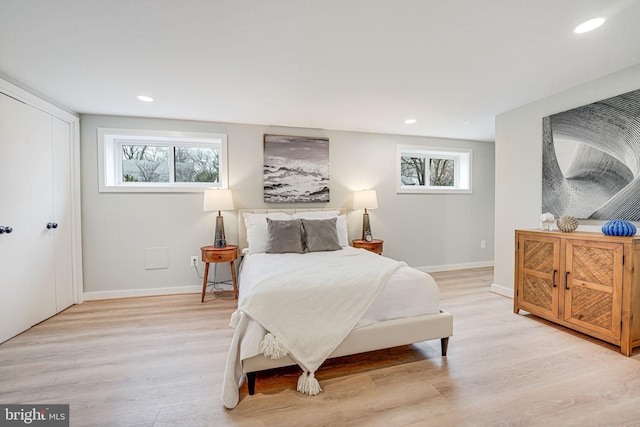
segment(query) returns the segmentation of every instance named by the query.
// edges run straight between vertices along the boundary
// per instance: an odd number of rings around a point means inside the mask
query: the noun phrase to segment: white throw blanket
[[[314,372],[346,337],[364,314],[392,275],[405,264],[364,251],[360,251],[357,255],[347,257],[348,263],[342,257],[303,271],[292,266],[292,270],[263,280],[241,299],[239,307],[232,317],[232,326],[237,326],[228,357],[223,387],[223,402],[226,408],[236,407],[239,398],[238,387],[242,380],[238,347],[243,334],[247,316],[255,320],[271,333],[303,370],[298,389],[309,394],[317,394],[319,387],[314,390]]]

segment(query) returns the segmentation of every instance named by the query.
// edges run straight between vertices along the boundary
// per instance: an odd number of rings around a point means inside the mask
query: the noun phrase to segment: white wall
[[[236,208],[289,207],[343,207],[351,210],[353,191],[365,188],[377,189],[379,209],[370,211],[373,236],[384,240],[385,255],[428,270],[489,265],[493,263],[494,173],[494,145],[490,143],[310,129],[281,128],[269,126],[105,116],[83,115],[81,121],[82,213],[84,266],[84,283],[87,299],[172,292],[196,291],[202,284],[189,264],[190,255],[199,255],[199,248],[212,242],[215,213],[202,211],[202,193],[98,193],[97,127],[221,132],[228,134],[229,185],[233,192]],[[331,203],[326,204],[264,205],[262,192],[263,136],[266,132],[310,136],[327,136],[330,140]],[[395,156],[397,144],[472,147],[474,157],[474,194],[427,194],[421,195],[395,194]],[[144,250],[151,247],[169,247],[169,268],[145,271]],[[227,241],[236,243],[237,221],[234,212],[223,212]],[[358,238],[361,231],[362,210],[349,213],[350,238]],[[486,249],[480,249],[480,240],[486,240]],[[227,275],[228,268],[225,263],[219,268]]]
[[[640,88],[640,64],[632,67],[502,114],[496,116],[495,167],[495,265],[493,290],[503,294],[513,296],[514,276],[514,229],[539,228],[539,217],[541,213],[542,169],[542,118],[550,115]],[[604,221],[582,221],[579,230],[598,231]]]

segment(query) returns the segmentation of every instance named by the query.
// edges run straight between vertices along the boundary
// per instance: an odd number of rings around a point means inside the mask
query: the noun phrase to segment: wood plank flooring
[[[299,369],[287,368],[258,375],[256,394],[250,397],[243,385],[239,407],[226,411],[220,401],[222,375],[232,331],[227,325],[236,303],[231,292],[220,296],[208,295],[204,305],[196,294],[88,302],[71,308],[0,345],[0,403],[70,403],[72,426],[379,426],[640,426],[640,353],[626,359],[614,347],[526,315],[513,315],[511,300],[489,292],[493,274],[490,268],[433,273],[441,289],[441,308],[454,314],[454,331],[446,358],[441,357],[439,340],[328,361],[317,373],[324,391],[314,398],[294,391]]]

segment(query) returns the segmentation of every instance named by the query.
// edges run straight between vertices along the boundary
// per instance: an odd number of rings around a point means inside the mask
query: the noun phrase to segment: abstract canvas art
[[[264,135],[264,202],[269,203],[330,202],[329,182],[329,138],[274,135]]]
[[[549,212],[557,216],[571,215],[581,219],[594,219],[599,220],[622,219],[630,221],[640,221],[640,89],[543,118],[542,212]]]

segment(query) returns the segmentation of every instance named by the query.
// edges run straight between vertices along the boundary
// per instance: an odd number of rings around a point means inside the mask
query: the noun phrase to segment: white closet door
[[[53,166],[52,192],[53,196],[53,214],[52,221],[59,226],[49,232],[54,237],[55,257],[55,280],[56,302],[56,312],[60,312],[74,303],[72,252],[72,227],[70,206],[71,206],[71,170],[70,135],[71,129],[69,123],[52,116],[52,144]]]
[[[0,343],[54,314],[56,309],[55,302],[53,240],[49,238],[46,225],[52,218],[52,203],[51,180],[52,175],[51,146],[51,115],[4,95],[0,93],[0,225],[13,227],[11,234],[0,234]]]

